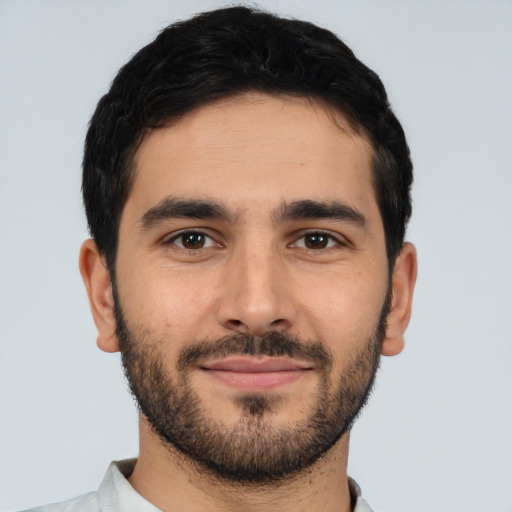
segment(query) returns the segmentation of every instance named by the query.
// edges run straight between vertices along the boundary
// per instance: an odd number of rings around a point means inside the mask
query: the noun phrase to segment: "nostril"
[[[230,329],[234,329],[241,332],[247,330],[247,326],[240,320],[236,319],[232,319],[227,322],[227,324]]]

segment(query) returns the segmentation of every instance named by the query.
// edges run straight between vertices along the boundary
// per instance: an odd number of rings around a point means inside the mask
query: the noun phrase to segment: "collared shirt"
[[[101,484],[99,490],[64,502],[42,506],[25,511],[26,512],[143,512],[162,512],[158,508],[151,504],[135,491],[126,478],[132,473],[136,459],[130,459],[111,463]],[[373,512],[367,503],[361,496],[361,490],[355,481],[349,478],[350,495],[355,499],[355,507],[352,512]]]

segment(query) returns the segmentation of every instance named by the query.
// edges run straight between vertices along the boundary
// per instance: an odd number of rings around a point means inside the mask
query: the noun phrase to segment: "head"
[[[144,138],[156,128],[170,125],[198,107],[247,92],[257,92],[309,98],[343,113],[353,129],[365,135],[371,143],[373,185],[384,226],[390,271],[402,247],[407,223],[411,214],[410,188],[412,181],[412,166],[404,133],[399,122],[391,110],[383,84],[375,73],[356,58],[352,51],[332,33],[307,22],[280,18],[269,13],[252,10],[246,7],[235,7],[205,13],[184,22],[174,24],[162,31],[154,41],[142,49],[120,70],[107,94],[101,99],[91,120],[86,140],[83,167],[83,196],[90,231],[99,249],[105,256],[110,271],[114,273],[120,218],[133,181],[135,153]]]
[[[83,244],[81,267],[99,333],[98,344],[106,351],[121,350],[128,380],[151,434],[218,477],[244,483],[277,481],[309,467],[341,444],[371,390],[381,354],[393,355],[400,352],[409,315],[416,268],[414,249],[402,241],[410,211],[411,164],[402,128],[391,111],[381,82],[334,34],[304,22],[287,20],[241,7],[209,12],[166,29],[122,68],[93,116],[85,147],[83,191],[92,240]]]

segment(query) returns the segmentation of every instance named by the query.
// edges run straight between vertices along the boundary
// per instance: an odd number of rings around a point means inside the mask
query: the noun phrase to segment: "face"
[[[278,478],[311,465],[345,433],[364,402],[373,380],[385,334],[389,282],[383,226],[372,186],[370,144],[342,116],[308,100],[250,94],[200,108],[169,127],[156,130],[144,140],[135,157],[135,180],[121,218],[114,293],[116,301],[117,333],[128,378],[143,412],[160,437],[222,477],[241,480],[266,480]]]

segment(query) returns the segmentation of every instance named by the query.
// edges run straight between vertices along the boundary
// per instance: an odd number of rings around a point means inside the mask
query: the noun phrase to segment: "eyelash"
[[[293,247],[312,252],[323,252],[329,250],[334,250],[341,247],[347,247],[349,244],[343,239],[328,232],[322,231],[308,231],[300,233],[293,243],[288,244],[288,247]],[[164,245],[170,246],[177,250],[186,251],[192,254],[196,254],[200,251],[214,247],[223,247],[214,238],[203,231],[199,230],[187,230],[174,235],[170,238],[163,240]],[[196,235],[209,240],[207,247],[190,248],[179,245],[175,242],[187,236]],[[322,240],[320,242],[326,241],[327,246],[317,248],[305,246],[301,247],[298,245],[300,241],[304,240],[304,245],[308,244],[305,240],[307,236],[312,237],[318,237]]]
[[[200,230],[187,230],[174,235],[170,238],[163,240],[164,245],[172,246],[178,250],[182,250],[187,251],[193,254],[201,250],[209,248],[215,246],[220,247],[221,245],[215,241],[213,237]],[[188,235],[197,235],[211,241],[208,247],[190,248],[185,247],[181,245],[176,244],[176,241],[182,239]]]
[[[340,237],[324,231],[308,231],[303,233],[289,246],[314,252],[319,252],[348,246],[347,242]],[[305,240],[307,236],[312,237],[318,237],[326,240],[327,246],[318,248],[306,247],[298,247],[298,241]]]

